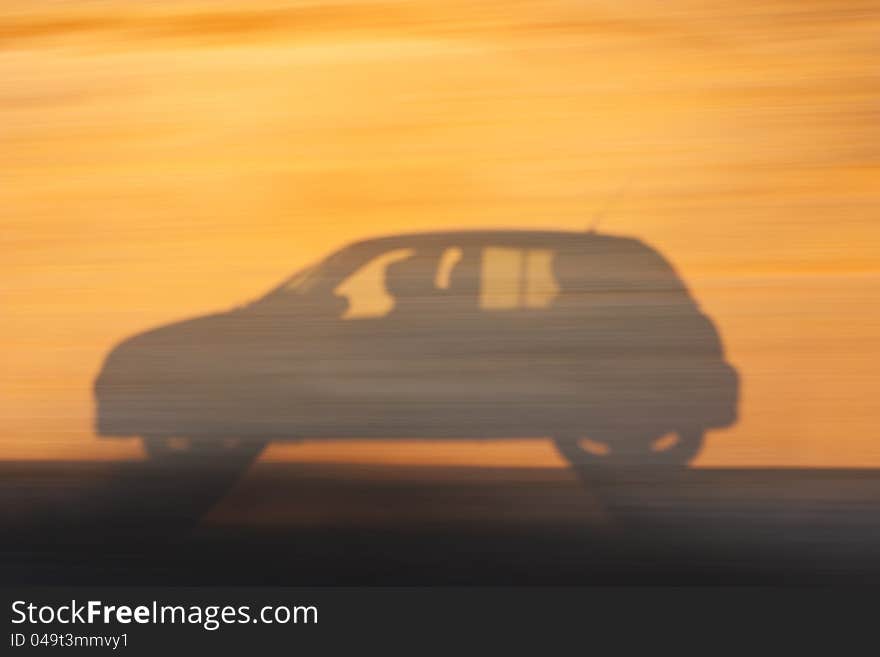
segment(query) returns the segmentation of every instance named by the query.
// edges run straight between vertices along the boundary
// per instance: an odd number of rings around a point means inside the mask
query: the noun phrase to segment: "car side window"
[[[480,308],[485,311],[491,311],[544,308],[550,305],[559,292],[559,287],[553,273],[553,263],[554,251],[550,249],[490,246],[483,249],[482,258],[480,299]]]
[[[384,277],[386,268],[393,263],[403,260],[414,254],[415,250],[411,248],[401,248],[385,252],[369,260],[351,273],[336,286],[334,294],[344,297],[349,301],[348,309],[342,317],[343,320],[381,317],[389,313],[394,305],[394,300],[386,289]]]
[[[435,277],[435,285],[438,290],[450,290],[452,283],[452,279],[453,273],[462,260],[464,255],[463,250],[459,247],[451,247],[445,249],[441,255]]]

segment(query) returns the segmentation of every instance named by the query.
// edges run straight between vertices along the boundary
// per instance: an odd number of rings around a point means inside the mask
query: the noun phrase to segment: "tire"
[[[700,428],[677,429],[662,435],[629,437],[607,442],[589,440],[583,435],[560,435],[553,438],[554,444],[558,452],[571,466],[580,468],[591,467],[607,469],[618,467],[640,466],[655,467],[685,467],[699,454],[704,442],[704,430]]]
[[[257,458],[266,445],[266,441],[249,441],[237,439],[200,439],[159,436],[143,436],[142,441],[146,455],[151,462],[158,465],[196,467],[208,469],[215,467],[243,471]]]

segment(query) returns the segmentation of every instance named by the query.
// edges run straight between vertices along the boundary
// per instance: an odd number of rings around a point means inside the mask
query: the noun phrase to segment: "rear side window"
[[[463,252],[461,248],[457,247],[452,247],[444,250],[439,262],[435,278],[435,285],[438,290],[449,290],[451,285],[453,272],[462,260],[463,256]]]
[[[539,309],[549,306],[559,293],[559,287],[553,273],[554,250],[548,249],[528,249],[494,246],[483,249],[482,262],[480,300],[480,308],[487,311],[498,310]]]

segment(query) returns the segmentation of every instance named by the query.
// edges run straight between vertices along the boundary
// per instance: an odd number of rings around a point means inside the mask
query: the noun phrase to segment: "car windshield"
[[[279,291],[286,292],[291,292],[299,294],[304,293],[310,289],[318,278],[320,269],[319,264],[313,264],[299,271],[287,280],[280,286]]]
[[[291,294],[299,296],[314,292],[329,282],[341,280],[347,274],[358,266],[372,252],[368,245],[357,244],[335,252],[313,264],[300,270],[256,301],[259,302],[278,299]]]
[[[301,269],[264,295],[256,299],[251,303],[258,303],[272,299],[276,299],[288,294],[292,294],[303,295],[313,288],[316,282],[320,279],[324,261],[319,262]]]

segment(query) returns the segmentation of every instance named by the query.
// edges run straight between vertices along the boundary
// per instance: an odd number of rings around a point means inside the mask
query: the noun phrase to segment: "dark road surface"
[[[330,585],[357,584],[576,584],[859,583],[880,581],[880,472],[871,470],[697,469],[669,472],[634,470],[603,475],[560,469],[423,467],[259,462],[237,481],[221,471],[160,469],[143,462],[8,462],[0,464],[0,520],[2,527],[0,575],[6,584],[243,584]]]

